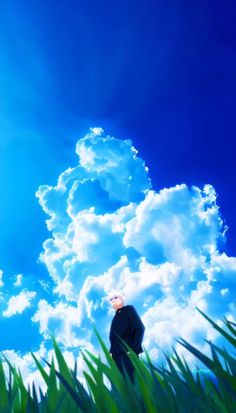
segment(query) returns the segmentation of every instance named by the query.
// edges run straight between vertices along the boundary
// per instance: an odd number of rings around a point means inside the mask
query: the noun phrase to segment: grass
[[[135,376],[134,385],[130,380],[128,375],[122,376],[98,332],[94,329],[105,356],[106,363],[88,351],[82,352],[83,359],[88,367],[89,372],[83,371],[89,391],[87,391],[77,378],[77,366],[76,362],[73,370],[69,369],[57,342],[53,338],[54,355],[51,363],[44,360],[49,370],[31,353],[36,365],[46,384],[47,389],[44,394],[40,388],[38,395],[34,383],[31,389],[26,387],[20,372],[5,358],[0,361],[0,413],[76,413],[80,412],[97,413],[137,413],[141,412],[154,413],[236,413],[236,354],[232,355],[208,341],[211,351],[211,359],[183,339],[177,341],[189,351],[210,370],[214,372],[217,380],[217,384],[212,381],[209,376],[205,375],[200,376],[199,371],[195,377],[183,357],[183,361],[173,348],[173,355],[164,354],[169,369],[154,365],[145,349],[146,361],[140,360],[134,352],[129,348],[131,360],[135,368]],[[201,310],[197,309],[230,344],[236,349],[236,331],[235,324],[224,318],[223,321],[229,332],[220,327],[205,314]],[[3,362],[7,363],[9,368],[9,378],[7,381],[3,366]],[[55,369],[55,360],[59,369]],[[108,380],[110,384],[110,389],[106,384]]]

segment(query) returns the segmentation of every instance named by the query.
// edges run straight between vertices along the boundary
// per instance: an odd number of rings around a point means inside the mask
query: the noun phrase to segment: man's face
[[[123,298],[117,295],[114,295],[110,300],[110,302],[113,308],[116,310],[123,307],[124,303],[123,299],[121,299]]]

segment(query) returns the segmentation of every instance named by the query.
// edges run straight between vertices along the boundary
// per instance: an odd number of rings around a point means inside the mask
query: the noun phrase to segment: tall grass
[[[82,412],[121,413],[137,413],[142,412],[155,413],[236,413],[236,353],[231,354],[208,341],[211,351],[211,359],[183,339],[178,342],[189,351],[210,370],[215,372],[217,384],[212,381],[209,376],[200,377],[199,372],[195,377],[183,357],[183,361],[173,348],[173,355],[164,354],[167,362],[168,368],[153,365],[147,351],[145,351],[146,361],[140,360],[134,352],[129,348],[131,360],[135,368],[134,385],[127,374],[123,377],[109,353],[98,332],[94,329],[106,359],[106,363],[88,351],[82,352],[83,359],[88,367],[88,372],[83,371],[88,388],[88,392],[77,378],[77,366],[76,362],[73,370],[69,369],[56,341],[53,338],[54,358],[50,363],[44,360],[49,370],[31,353],[36,365],[46,384],[47,389],[44,394],[40,388],[38,396],[34,383],[31,389],[25,386],[20,372],[6,359],[0,361],[0,413],[73,413]],[[224,318],[223,321],[229,332],[220,327],[199,309],[197,309],[230,344],[236,349],[236,330],[233,323]],[[3,368],[3,362],[7,363],[10,371],[8,381]],[[54,368],[57,360],[58,369]],[[124,347],[128,348],[125,342]],[[110,386],[106,386],[109,381]]]

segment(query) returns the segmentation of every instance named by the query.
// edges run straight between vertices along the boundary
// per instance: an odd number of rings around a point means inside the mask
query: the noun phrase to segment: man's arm
[[[132,328],[134,332],[133,339],[133,345],[134,351],[136,351],[138,353],[142,343],[145,330],[145,327],[142,321],[137,312],[133,306],[130,306],[129,309],[129,318]]]

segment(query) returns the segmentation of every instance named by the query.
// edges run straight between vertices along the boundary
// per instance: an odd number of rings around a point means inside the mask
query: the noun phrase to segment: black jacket
[[[113,357],[126,352],[123,348],[121,342],[119,338],[120,337],[129,345],[136,354],[142,353],[143,351],[141,344],[143,339],[145,328],[138,314],[135,309],[132,305],[127,305],[117,310],[111,324],[109,337],[111,345],[110,348],[110,352]]]

